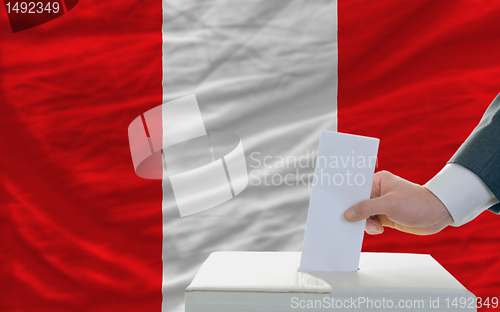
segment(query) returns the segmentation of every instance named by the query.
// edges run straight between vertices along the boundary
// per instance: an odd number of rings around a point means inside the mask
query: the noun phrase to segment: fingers
[[[391,220],[384,215],[378,215],[377,217],[380,223],[383,227],[387,227],[396,228],[396,223]]]
[[[388,184],[389,180],[394,176],[393,174],[387,171],[380,171],[376,173],[375,173],[373,179],[370,198],[375,198],[379,197],[383,195],[383,186],[387,184]]]
[[[381,196],[381,177],[380,172],[376,172],[378,173],[375,173],[372,183],[371,193],[370,198],[376,198]]]
[[[367,219],[365,227],[365,231],[369,234],[371,235],[375,235],[383,233],[384,229],[377,216],[375,216]]]
[[[391,212],[391,207],[394,205],[391,201],[391,196],[386,195],[386,196],[379,197],[363,201],[351,207],[344,212],[344,218],[348,221],[353,222],[362,220],[367,218],[373,216],[381,214],[386,215]]]
[[[387,214],[389,211],[395,204],[393,196],[387,194],[387,188],[390,188],[394,180],[394,175],[387,171],[382,171],[375,173],[372,185],[370,200],[363,201],[349,208],[344,214],[345,219],[352,222],[359,221],[375,215],[383,214]]]

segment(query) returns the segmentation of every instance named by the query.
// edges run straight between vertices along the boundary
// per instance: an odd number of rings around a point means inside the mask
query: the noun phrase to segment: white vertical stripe
[[[208,211],[228,217],[207,216],[204,212],[183,218],[173,216],[177,208],[172,206],[173,193],[168,179],[164,179],[163,220],[163,247],[162,251],[163,269],[163,311],[184,311],[184,290],[210,252],[221,250],[301,250],[309,193],[308,185],[302,183],[313,170],[313,166],[287,166],[291,160],[278,167],[278,156],[304,157],[312,165],[312,152],[316,151],[320,130],[337,130],[337,3],[330,0],[294,0],[278,1],[256,0],[214,0],[201,2],[196,0],[163,0],[163,103],[190,94],[196,94],[207,132],[230,132],[240,135],[248,169],[248,187],[234,198]],[[285,183],[264,185],[263,181],[273,176],[288,177]],[[225,159],[235,194],[239,189],[233,180],[233,169],[229,160]],[[263,158],[268,157],[269,168],[263,165]]]

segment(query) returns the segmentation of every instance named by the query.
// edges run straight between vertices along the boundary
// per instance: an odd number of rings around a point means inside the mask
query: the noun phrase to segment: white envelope
[[[379,143],[379,139],[327,131],[322,131],[320,139],[309,206],[302,254],[299,271],[303,272],[326,271],[356,271],[358,269],[365,224],[365,220],[352,223],[345,220],[343,216],[345,210],[357,203],[370,197],[371,189]]]

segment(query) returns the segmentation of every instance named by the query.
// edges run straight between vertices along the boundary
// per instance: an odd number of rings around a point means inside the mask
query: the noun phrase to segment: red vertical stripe
[[[162,261],[161,182],[139,178],[134,172],[128,145],[127,128],[132,119],[162,102],[162,1],[152,3],[113,1],[81,1],[70,13],[40,26],[13,34],[4,9],[0,10],[0,166],[1,280],[0,311],[157,311],[161,309]]]
[[[388,170],[414,182],[423,184],[441,169],[477,124],[485,109],[500,90],[500,25],[497,20],[500,15],[500,3],[493,1],[430,1],[426,0],[410,1],[340,1],[338,5],[339,63],[339,86],[338,101],[339,131],[372,136],[381,138],[378,170]],[[498,242],[500,217],[485,211],[478,219],[460,228],[449,228],[434,236],[420,237],[389,230],[381,236],[365,236],[364,251],[384,251],[430,253],[466,287],[480,297],[497,297],[500,291],[500,251]]]

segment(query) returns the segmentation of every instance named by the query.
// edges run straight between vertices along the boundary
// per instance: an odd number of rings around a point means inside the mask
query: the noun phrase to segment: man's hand
[[[352,222],[367,219],[365,231],[370,234],[379,234],[383,232],[383,227],[386,226],[405,232],[420,235],[427,235],[437,233],[447,226],[453,223],[453,219],[446,208],[436,196],[424,187],[410,182],[386,171],[382,171],[375,174],[372,186],[371,199],[363,201],[346,210],[344,214],[345,219]]]

